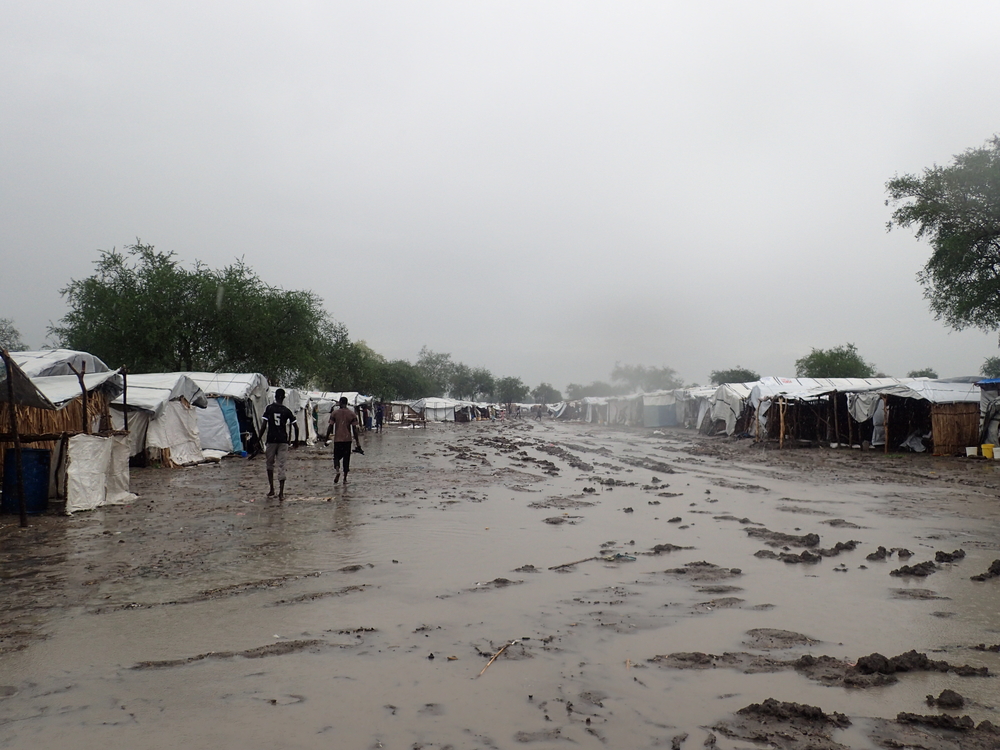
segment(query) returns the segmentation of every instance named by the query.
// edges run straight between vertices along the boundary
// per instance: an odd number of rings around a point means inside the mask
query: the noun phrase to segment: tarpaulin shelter
[[[374,401],[374,397],[365,395],[355,391],[344,392],[307,391],[314,415],[316,428],[318,435],[325,435],[329,422],[329,414],[338,407],[340,398],[344,397],[348,399],[348,405],[357,411],[357,408]]]
[[[314,420],[314,412],[315,404],[308,391],[301,390],[289,387],[284,387],[285,395],[284,404],[294,414],[299,431],[299,439],[305,443],[312,444],[317,438],[317,424]],[[270,387],[268,391],[268,403],[274,403],[277,387]],[[324,422],[324,432],[326,422]]]
[[[4,365],[0,370],[0,430],[11,430],[0,436],[0,456],[11,446],[19,454],[21,443],[28,443],[50,452],[48,497],[65,500],[66,513],[128,501],[135,497],[128,490],[128,446],[126,436],[111,429],[109,401],[123,391],[123,376],[117,371],[111,371],[99,360],[85,353],[54,350],[50,352],[30,352],[4,353]],[[23,360],[32,373],[59,373],[29,376],[17,362]],[[77,368],[78,374],[60,374],[73,369],[70,364]],[[99,371],[83,374],[87,365]]]
[[[222,432],[229,432],[234,451],[244,450],[251,452],[262,450],[261,431],[264,410],[268,402],[268,383],[266,377],[259,373],[227,373],[183,372],[200,387],[207,397],[216,401],[219,412],[209,405],[202,419],[211,419],[216,423],[207,430],[222,439]],[[238,435],[233,435],[232,425],[233,413],[238,426]],[[237,446],[237,436],[242,448]]]
[[[715,434],[720,431],[728,435],[733,435],[739,426],[745,431],[747,427],[746,413],[749,400],[753,388],[757,385],[757,381],[746,383],[730,383],[718,385],[708,400],[709,404],[708,419],[703,419],[699,424],[699,430],[707,434]]]
[[[422,398],[412,403],[411,408],[422,416],[425,421],[446,422],[454,422],[456,409],[461,403],[453,399],[443,398]]]
[[[589,423],[606,423],[608,418],[608,397],[584,397],[582,400],[582,421]]]
[[[203,450],[207,447],[202,439],[199,414],[205,410],[209,401],[200,387],[189,376],[179,373],[131,374],[128,378],[128,423],[130,456],[142,456],[145,463],[160,463],[168,468],[195,464],[204,461]],[[116,428],[125,429],[125,405],[120,395],[112,403],[112,416]]]
[[[964,454],[965,448],[980,444],[980,390],[975,383],[922,379],[909,379],[892,385],[860,389],[846,396],[851,419],[859,423],[872,421],[872,437],[870,441],[872,446],[901,447],[920,453],[926,449],[923,441],[929,441],[936,455]]]
[[[649,428],[660,427],[673,427],[678,425],[676,410],[677,398],[674,390],[642,394],[642,425]]]
[[[607,405],[607,423],[628,426],[639,426],[643,424],[644,403],[642,394],[632,394],[630,395],[608,397]]]
[[[979,380],[977,384],[980,390],[980,442],[997,445],[1000,438],[998,427],[1000,427],[1000,378]]]

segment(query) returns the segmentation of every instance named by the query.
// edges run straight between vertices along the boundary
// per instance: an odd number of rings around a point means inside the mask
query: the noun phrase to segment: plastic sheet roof
[[[127,375],[127,399],[129,408],[136,408],[151,412],[157,416],[161,415],[167,402],[184,398],[193,406],[203,408],[207,407],[207,397],[201,388],[188,376],[178,373],[146,373]],[[114,399],[113,404],[120,406],[124,401],[120,395]]]
[[[89,353],[66,349],[53,349],[36,351],[10,352],[11,356],[25,374],[32,378],[37,377],[68,375],[74,375],[71,364],[79,371],[85,365],[87,373],[98,373],[107,372],[111,369],[100,359]]]

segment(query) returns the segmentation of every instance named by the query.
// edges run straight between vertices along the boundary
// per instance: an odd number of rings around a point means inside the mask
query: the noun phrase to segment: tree
[[[983,376],[987,378],[1000,378],[1000,357],[989,357],[984,362],[980,371]]]
[[[760,377],[759,373],[742,367],[738,365],[734,368],[724,370],[712,371],[710,375],[710,380],[712,384],[719,385],[729,383],[748,383],[758,381]]]
[[[500,403],[510,404],[524,401],[529,392],[529,387],[522,382],[520,378],[509,376],[497,379],[495,393]]]
[[[451,359],[451,354],[434,352],[425,345],[420,350],[416,366],[432,385],[432,391],[423,395],[441,397],[450,391],[455,364]]]
[[[482,400],[488,401],[493,399],[496,389],[496,379],[488,369],[481,367],[473,369],[471,374],[474,386],[474,396]]]
[[[449,390],[448,388],[449,395],[453,398],[465,400],[470,400],[474,399],[476,386],[472,369],[466,365],[461,363],[457,363],[452,367]]]
[[[968,150],[956,156],[951,166],[926,168],[920,176],[910,174],[890,180],[885,186],[890,198],[885,203],[897,205],[887,226],[916,227],[916,238],[927,237],[932,247],[932,254],[918,276],[935,317],[956,330],[972,327],[994,332],[1000,325],[1000,136],[995,135],[981,148]]]
[[[876,369],[874,365],[865,361],[859,353],[853,343],[848,344],[825,350],[813,348],[809,355],[795,361],[796,377],[825,378],[869,378],[874,376]]]
[[[61,291],[71,309],[50,331],[61,345],[93,353],[110,364],[125,364],[134,372],[191,370],[261,372],[273,383],[302,386],[321,378],[330,382],[347,374],[337,366],[347,366],[349,343],[345,327],[329,318],[318,295],[307,291],[288,291],[266,285],[241,259],[218,271],[197,261],[191,269],[183,267],[173,253],[160,252],[138,241],[123,251],[101,251],[93,276],[72,281]]]
[[[612,381],[622,383],[630,393],[639,390],[646,392],[661,390],[671,390],[683,386],[683,381],[677,377],[676,371],[668,367],[649,367],[642,365],[623,365],[616,362],[611,374]]]
[[[15,326],[12,319],[4,318],[0,318],[0,348],[9,351],[26,351],[28,347],[21,338],[21,334]]]
[[[562,396],[559,390],[555,389],[551,384],[544,382],[530,392],[535,402],[544,404],[555,403],[562,401]]]
[[[907,377],[912,378],[919,378],[924,377],[934,379],[938,378],[937,372],[931,368],[923,368],[925,369],[911,371],[907,373]]]
[[[571,383],[567,385],[567,400],[578,400],[587,397],[605,397],[615,395],[616,389],[611,385],[602,381],[595,381],[588,385],[583,385]]]

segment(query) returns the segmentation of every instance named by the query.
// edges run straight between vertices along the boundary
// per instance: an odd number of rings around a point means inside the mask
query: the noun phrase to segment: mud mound
[[[950,553],[942,551],[937,551],[935,554],[935,561],[939,563],[949,563],[964,559],[966,553],[963,550],[959,549]]]
[[[763,703],[750,705],[738,711],[733,718],[716,724],[712,729],[727,738],[751,742],[756,746],[760,743],[784,750],[848,750],[846,746],[832,740],[832,732],[836,729],[848,727],[851,723],[847,716],[836,712],[828,714],[817,707],[781,701],[768,697]]]
[[[665,570],[664,573],[669,575],[682,576],[687,580],[701,582],[714,582],[741,575],[743,570],[736,568],[725,568],[703,561],[687,563],[684,567]]]
[[[905,576],[922,577],[926,577],[936,572],[937,568],[934,562],[926,561],[912,566],[908,565],[903,566],[890,572],[890,575],[900,577]]]
[[[757,628],[747,631],[748,638],[743,642],[745,646],[762,650],[774,650],[791,648],[797,646],[813,645],[820,642],[800,633],[780,629],[766,628]]]
[[[251,658],[262,658],[274,656],[279,656],[306,650],[314,650],[326,645],[324,641],[318,640],[297,640],[293,641],[285,641],[242,651],[230,651],[210,652],[176,660],[146,661],[137,663],[131,668],[137,670],[175,667],[185,665],[204,660],[218,660],[236,657]]]
[[[777,547],[787,546],[808,547],[815,547],[819,545],[820,541],[819,535],[814,533],[810,533],[803,535],[793,535],[780,532],[775,532],[765,528],[747,528],[745,530],[750,537],[760,539],[770,546]]]
[[[932,660],[925,654],[912,650],[905,653],[889,658],[877,652],[859,658],[855,668],[860,674],[882,674],[889,675],[901,672],[916,672],[920,671],[941,672],[951,672],[961,676],[988,676],[988,668],[984,667],[960,666],[953,665],[943,660]]]
[[[935,700],[934,695],[928,695],[926,699],[929,706],[937,706],[943,709],[950,710],[956,710],[965,706],[965,698],[955,691],[948,689],[944,689]]]
[[[1000,560],[994,560],[987,571],[984,573],[970,577],[970,580],[982,582],[995,577],[1000,577]]]
[[[789,667],[789,662],[760,655],[756,655],[744,652],[725,653],[720,655],[709,654],[700,652],[679,652],[666,655],[658,655],[648,660],[652,664],[671,669],[694,670],[709,669],[722,667],[726,668],[737,669],[746,674],[750,674],[781,671]]]

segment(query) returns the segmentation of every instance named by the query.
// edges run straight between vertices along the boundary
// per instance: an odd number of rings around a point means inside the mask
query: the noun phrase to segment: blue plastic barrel
[[[36,515],[46,512],[48,505],[50,462],[51,451],[47,449],[29,448],[22,448],[21,452],[25,505],[28,514]],[[0,509],[3,513],[20,514],[17,486],[17,475],[15,451],[12,447],[5,451],[2,491],[2,499],[0,499]]]

